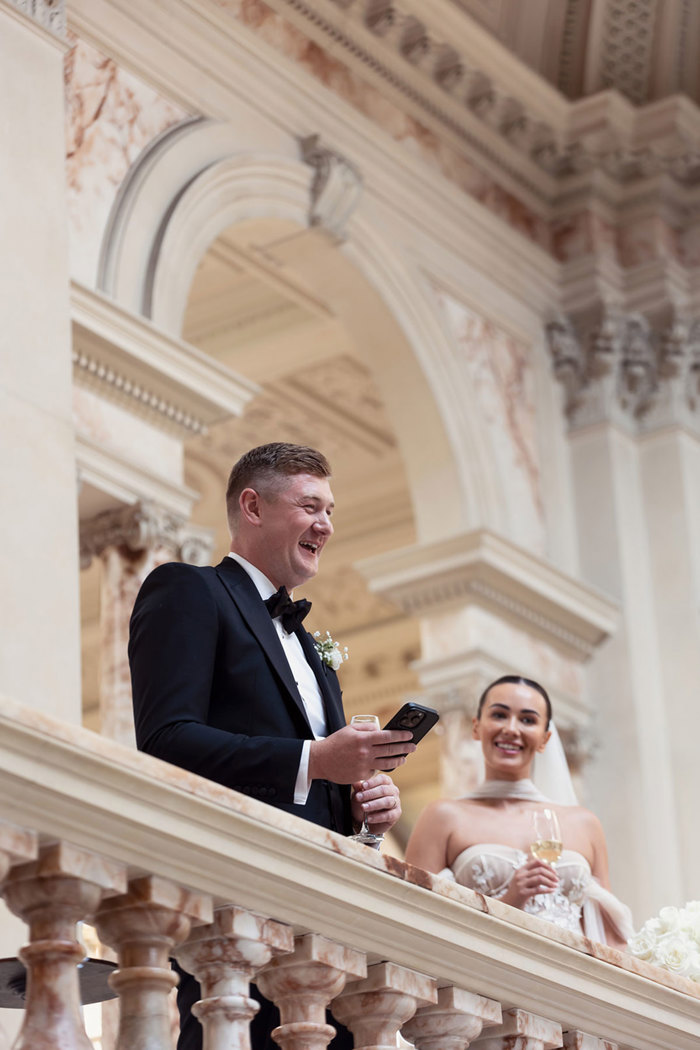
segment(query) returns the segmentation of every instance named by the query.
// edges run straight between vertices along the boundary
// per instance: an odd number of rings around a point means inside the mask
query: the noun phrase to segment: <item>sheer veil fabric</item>
[[[472,792],[462,797],[466,799],[505,798],[519,799],[574,807],[578,802],[561,740],[553,720],[550,724],[551,736],[544,751],[536,756],[532,778],[515,781],[485,780],[481,748],[478,752],[478,760],[481,764],[479,786]],[[599,883],[596,878],[590,875],[582,908],[583,933],[590,939],[602,943],[606,943],[603,915],[625,941],[633,935],[634,928],[630,909]],[[455,875],[450,868],[441,870],[440,875],[455,880]]]

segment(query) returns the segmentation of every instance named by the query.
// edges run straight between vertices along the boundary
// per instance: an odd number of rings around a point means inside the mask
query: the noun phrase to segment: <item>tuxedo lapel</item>
[[[248,626],[258,641],[264,653],[284,685],[289,696],[302,715],[308,726],[307,714],[288,661],[271,617],[260,596],[253,582],[243,568],[231,558],[225,557],[216,570],[218,575]]]
[[[301,626],[296,633],[299,639],[308,662],[314,673],[320,688],[326,711],[327,727],[329,734],[343,727],[346,723],[342,705],[341,693],[338,681],[335,673],[323,663],[317,651],[312,635]]]

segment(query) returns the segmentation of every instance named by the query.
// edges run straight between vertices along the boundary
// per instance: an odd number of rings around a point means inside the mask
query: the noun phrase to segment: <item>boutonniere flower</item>
[[[348,650],[347,646],[341,650],[338,642],[334,641],[327,630],[325,639],[320,640],[320,631],[314,632],[314,646],[322,662],[335,671],[339,669],[343,662],[349,658]]]

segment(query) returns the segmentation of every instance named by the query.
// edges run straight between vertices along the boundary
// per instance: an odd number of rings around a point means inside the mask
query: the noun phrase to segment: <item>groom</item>
[[[142,750],[328,828],[350,835],[366,814],[373,831],[389,830],[401,814],[398,790],[386,774],[373,775],[374,768],[396,769],[414,749],[410,732],[359,730],[346,726],[336,674],[320,659],[310,635],[300,625],[311,603],[291,600],[288,593],[317,574],[320,556],[333,531],[329,464],[319,451],[301,446],[273,442],[250,450],[233,467],[228,481],[226,501],[232,549],[217,567],[197,567],[176,563],[160,566],[144,581],[133,611],[129,646],[137,746]],[[179,989],[182,1029],[178,1050],[193,1050],[200,1045],[200,1027],[189,1015],[189,1007],[199,997],[197,984],[186,974]],[[258,1022],[269,1031],[266,1003]],[[265,1042],[258,1031],[256,1045]]]

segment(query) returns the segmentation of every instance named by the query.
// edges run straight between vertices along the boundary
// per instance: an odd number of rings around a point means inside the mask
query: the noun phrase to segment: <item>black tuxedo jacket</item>
[[[240,565],[227,556],[217,567],[197,567],[174,562],[159,567],[148,576],[138,595],[131,618],[129,649],[137,747],[143,751],[334,830],[351,834],[350,788],[314,780],[305,806],[296,805],[292,799],[304,740],[313,738],[302,700],[272,620],[252,580]],[[345,725],[340,689],[335,673],[320,661],[310,634],[301,628],[296,632],[321,689],[329,734]]]

